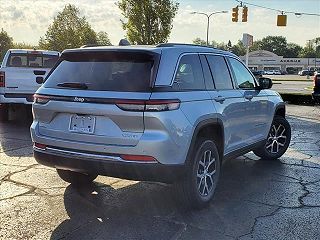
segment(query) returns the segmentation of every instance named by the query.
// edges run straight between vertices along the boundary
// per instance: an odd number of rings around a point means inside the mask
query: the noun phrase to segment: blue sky
[[[248,33],[254,36],[255,40],[260,39],[268,35],[275,35],[287,37],[288,42],[294,42],[304,46],[307,40],[320,36],[320,17],[314,16],[302,16],[298,18],[294,15],[288,13],[287,27],[277,27],[276,22],[277,12],[250,6],[249,5],[248,23],[235,23],[231,22],[231,9],[239,3],[233,0],[179,0],[180,6],[179,11],[174,21],[172,32],[170,39],[171,42],[182,42],[189,43],[197,37],[204,39],[206,38],[206,17],[199,15],[195,15],[189,14],[193,11],[198,11],[210,13],[215,11],[228,10],[229,13],[216,15],[211,18],[210,39],[220,42],[228,42],[229,39],[234,43],[241,39],[243,33]],[[4,28],[13,37],[15,41],[36,44],[41,36],[43,36],[49,25],[53,20],[54,16],[62,9],[65,4],[70,3],[74,4],[81,9],[81,13],[85,15],[87,19],[96,31],[105,31],[108,33],[112,43],[117,44],[119,39],[124,37],[125,32],[122,30],[120,20],[122,16],[114,1],[115,0],[5,0],[0,0],[0,28]],[[247,0],[247,2],[287,11],[316,13],[320,15],[320,0]]]

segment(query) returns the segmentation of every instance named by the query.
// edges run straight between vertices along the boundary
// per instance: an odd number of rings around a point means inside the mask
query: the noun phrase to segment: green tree
[[[74,48],[79,47],[83,45],[90,44],[97,44],[97,35],[88,22],[84,16],[80,16],[80,12],[78,8],[74,5],[69,4],[64,7],[63,11],[59,13],[54,19],[53,23],[49,27],[44,37],[40,38],[39,44],[40,48],[55,50],[61,51],[68,48]]]
[[[38,49],[38,46],[30,44],[24,42],[20,42],[18,43],[14,42],[12,48],[17,49]]]
[[[202,38],[197,38],[193,40],[193,44],[204,46],[208,45],[207,44],[206,41],[201,39]],[[210,47],[210,44],[209,45]]]
[[[97,33],[97,44],[100,45],[104,46],[111,45],[112,45],[109,38],[107,33],[102,31],[101,31]]]
[[[242,56],[246,54],[246,49],[241,40],[238,40],[238,43],[235,45],[234,45],[230,48],[231,52],[238,56]]]
[[[262,50],[261,44],[261,40],[256,40],[258,41],[254,41],[253,44],[249,49],[252,53],[252,51]]]
[[[297,58],[301,52],[302,51],[302,47],[294,43],[288,43],[286,49],[286,53],[285,51],[284,57],[291,58]]]
[[[306,45],[302,50],[300,54],[300,57],[307,58],[312,58],[316,57],[316,50],[313,46],[313,41],[311,40],[309,41],[308,41]]]
[[[261,40],[261,45],[260,45],[262,50],[266,50],[274,53],[280,56],[284,56],[286,52],[287,42],[286,38],[282,36],[267,36]]]
[[[0,36],[0,61],[1,63],[4,56],[8,49],[12,48],[13,44],[13,40],[4,29],[1,29]]]
[[[209,42],[209,45],[207,45],[206,41],[200,38],[197,38],[193,40],[192,43],[197,45],[206,46],[214,48],[218,48],[220,46],[224,45],[224,43],[220,44],[213,40],[214,41]]]
[[[117,5],[122,12],[123,17],[126,18],[126,22],[122,21],[122,25],[124,30],[126,30],[128,40],[133,44],[155,44],[167,42],[172,29],[172,25],[173,19],[177,12],[179,5],[178,3],[170,0],[121,0],[117,2]]]

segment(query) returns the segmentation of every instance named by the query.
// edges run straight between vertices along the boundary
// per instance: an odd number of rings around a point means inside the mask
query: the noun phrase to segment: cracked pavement
[[[289,151],[278,161],[261,161],[254,154],[250,153],[233,160],[228,161],[223,165],[221,177],[214,200],[209,208],[199,211],[186,211],[177,206],[173,196],[173,189],[168,185],[156,183],[130,181],[99,176],[93,185],[76,189],[61,180],[54,170],[37,164],[32,155],[32,146],[29,134],[29,122],[22,119],[8,123],[0,123],[0,239],[242,239],[319,239],[320,235],[320,107],[288,105],[287,110],[292,129],[292,139]]]

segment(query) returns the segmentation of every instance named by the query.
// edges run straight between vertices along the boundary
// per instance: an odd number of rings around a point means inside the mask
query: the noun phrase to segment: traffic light
[[[248,12],[248,7],[244,6],[242,10],[242,22],[247,22]]]
[[[232,8],[232,22],[238,22],[238,14],[239,10],[238,6],[234,8]]]
[[[287,22],[287,15],[285,15],[281,14],[283,15],[278,15],[277,18],[277,26],[286,26]]]

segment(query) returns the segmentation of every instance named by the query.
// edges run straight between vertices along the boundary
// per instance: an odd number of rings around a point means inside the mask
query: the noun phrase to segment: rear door
[[[40,86],[36,81],[36,77],[40,76],[44,78],[53,66],[59,57],[58,54],[54,55],[44,54],[38,51],[31,51],[33,52],[17,53],[10,53],[7,62],[5,70],[5,79],[6,77],[5,86],[5,94],[31,94],[35,93]]]
[[[151,53],[118,51],[94,52],[89,51],[84,53],[75,52],[63,54],[58,65],[48,78],[38,93],[42,93],[34,105],[34,111],[36,119],[39,123],[39,133],[45,136],[57,138],[67,141],[108,145],[134,146],[138,143],[144,131],[144,124],[143,120],[145,103],[150,97],[151,93],[150,88],[157,63],[157,56]]]
[[[240,148],[242,142],[245,137],[245,132],[244,125],[246,125],[246,112],[244,106],[244,100],[242,94],[235,88],[225,59],[223,56],[215,55],[202,55],[201,58],[204,72],[210,72],[205,75],[210,79],[207,83],[207,89],[208,89],[213,103],[222,120],[224,126],[225,150],[225,154],[229,153]]]

